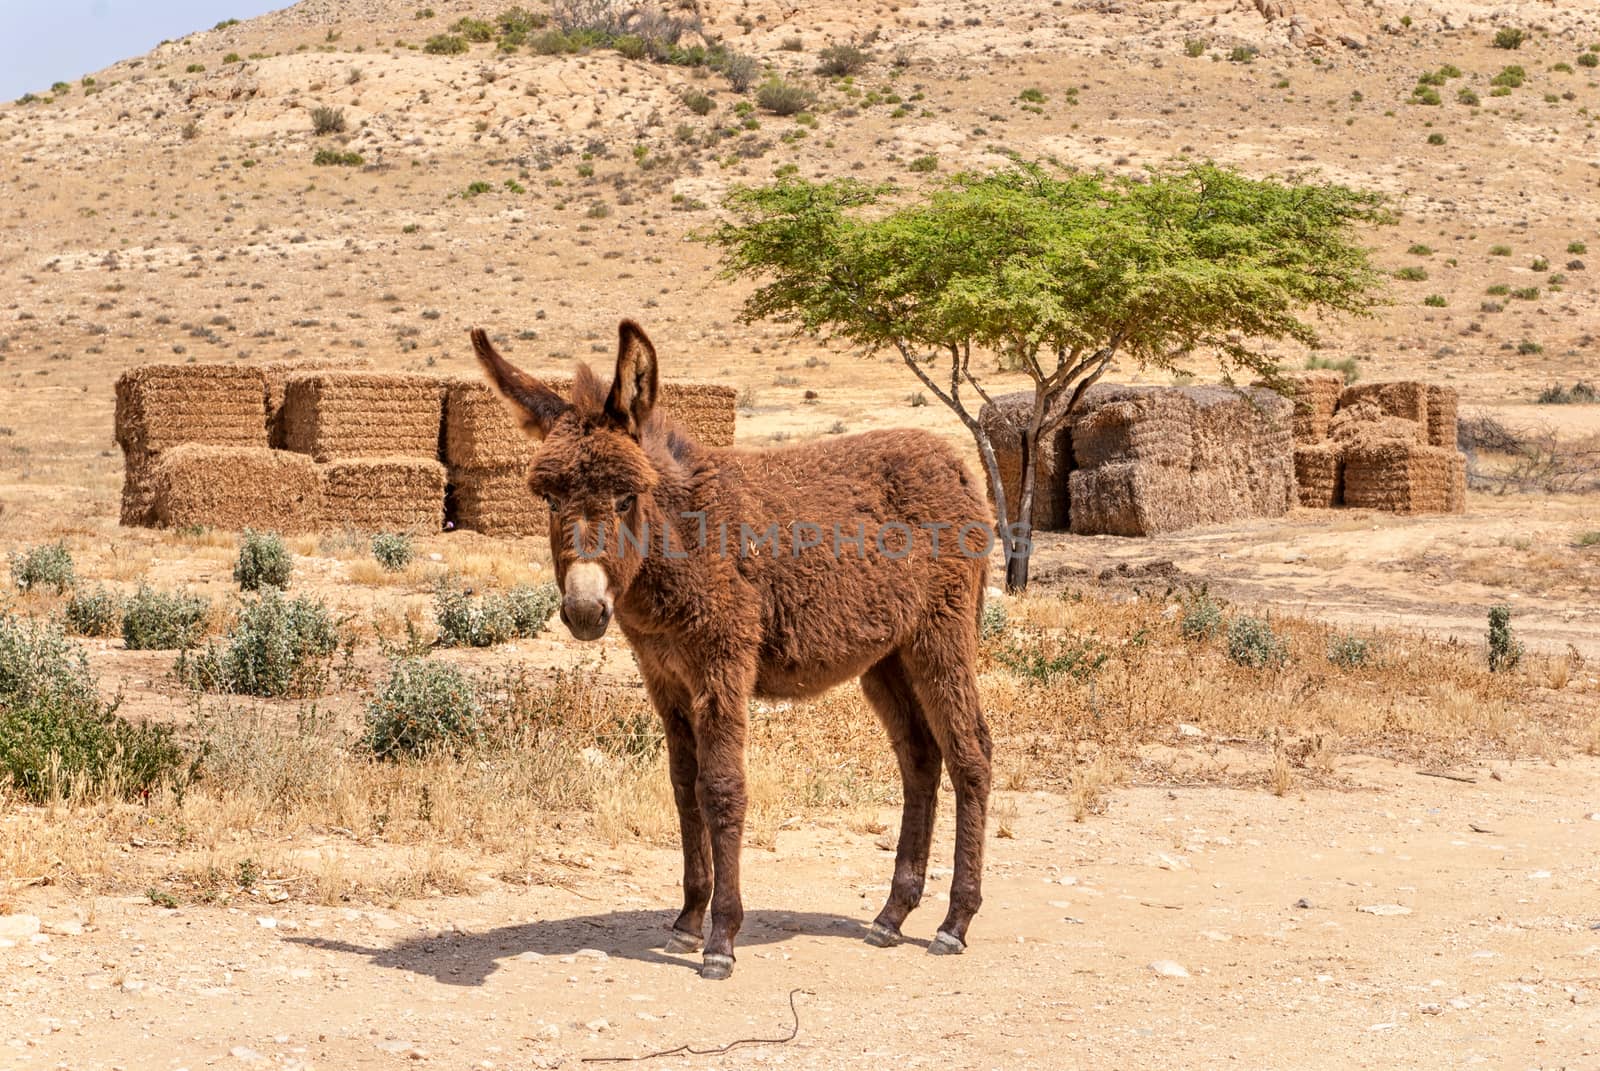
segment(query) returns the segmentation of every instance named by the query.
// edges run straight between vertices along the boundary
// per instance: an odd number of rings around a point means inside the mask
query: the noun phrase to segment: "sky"
[[[11,101],[27,92],[46,92],[55,81],[77,82],[82,76],[122,59],[143,54],[164,39],[176,39],[197,30],[209,29],[227,18],[245,19],[290,5],[294,0],[0,0],[0,100]]]

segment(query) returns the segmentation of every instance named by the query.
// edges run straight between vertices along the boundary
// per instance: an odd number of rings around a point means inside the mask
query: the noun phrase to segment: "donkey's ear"
[[[605,406],[606,415],[613,425],[637,437],[655,406],[658,387],[657,361],[653,345],[636,322],[625,319],[619,323],[619,344],[614,381]]]
[[[519,422],[534,438],[542,440],[562,414],[572,407],[569,403],[543,383],[511,365],[495,349],[483,329],[475,327],[471,333],[474,350],[490,379]]]

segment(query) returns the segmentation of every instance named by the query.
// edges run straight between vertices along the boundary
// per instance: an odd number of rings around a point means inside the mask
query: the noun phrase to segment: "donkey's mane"
[[[684,462],[694,440],[684,427],[668,416],[658,406],[640,429],[639,441],[650,460],[659,468],[669,464]],[[586,427],[596,427],[605,425],[605,405],[611,388],[587,363],[579,363],[575,368],[569,400],[577,412],[580,422]]]

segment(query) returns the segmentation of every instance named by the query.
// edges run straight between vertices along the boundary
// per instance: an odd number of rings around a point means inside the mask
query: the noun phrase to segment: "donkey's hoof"
[[[935,955],[959,955],[965,951],[965,942],[943,931],[938,931],[928,947],[928,953]]]
[[[664,948],[664,952],[674,954],[691,953],[699,951],[702,945],[702,940],[700,936],[673,929]]]
[[[870,945],[881,948],[887,948],[896,946],[902,943],[904,939],[902,934],[896,929],[874,921],[870,926],[865,936],[865,941]]]
[[[711,980],[723,980],[729,978],[733,972],[734,960],[733,956],[711,953],[706,953],[699,974],[702,979]]]

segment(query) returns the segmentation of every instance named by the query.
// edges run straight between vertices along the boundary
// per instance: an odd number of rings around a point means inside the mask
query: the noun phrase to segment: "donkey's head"
[[[613,615],[614,603],[637,575],[642,559],[638,542],[620,538],[622,526],[634,533],[646,530],[646,520],[655,513],[650,497],[658,476],[640,442],[656,402],[658,381],[655,349],[641,328],[629,319],[619,324],[619,343],[614,378],[608,390],[587,367],[579,367],[569,400],[506,361],[494,348],[481,328],[471,332],[475,350],[489,377],[530,436],[544,442],[528,474],[529,493],[549,504],[551,553],[563,598],[559,615],[576,639],[591,640],[603,636]]]

